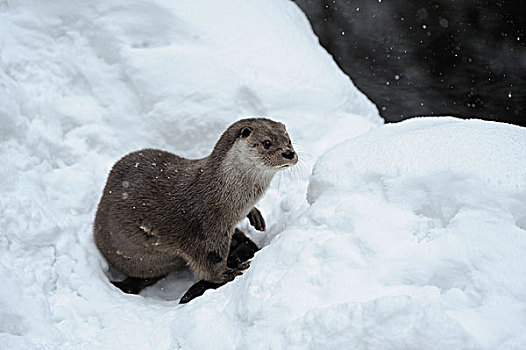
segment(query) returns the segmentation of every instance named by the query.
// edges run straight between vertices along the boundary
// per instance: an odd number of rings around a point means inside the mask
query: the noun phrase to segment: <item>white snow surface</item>
[[[12,1],[0,0],[0,279],[0,349],[518,349],[526,347],[526,129],[504,124],[448,118],[424,118],[383,127],[375,106],[358,91],[319,44],[302,12],[287,0],[169,1]],[[286,123],[302,163],[278,176],[258,206],[267,220],[267,232],[255,232],[245,220],[238,226],[264,248],[256,254],[248,271],[230,283],[182,306],[177,302],[194,280],[188,272],[173,274],[138,295],[125,295],[108,282],[107,265],[93,243],[91,224],[111,164],[127,153],[143,147],[157,147],[192,158],[207,155],[223,130],[232,122],[246,116],[266,116]]]

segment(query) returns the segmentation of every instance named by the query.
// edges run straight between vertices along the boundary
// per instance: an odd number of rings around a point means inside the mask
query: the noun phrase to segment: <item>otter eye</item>
[[[264,142],[263,140],[263,145],[265,149],[269,149],[271,145],[271,142],[269,140],[265,140]]]
[[[251,129],[247,128],[243,128],[245,129],[242,129],[241,134],[241,136],[245,138],[249,136],[251,133]]]

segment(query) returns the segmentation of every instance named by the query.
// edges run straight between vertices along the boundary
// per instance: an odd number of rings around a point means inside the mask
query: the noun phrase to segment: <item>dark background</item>
[[[511,123],[526,126],[526,48],[525,43],[526,1],[476,1],[454,0],[428,1],[376,0],[294,0],[307,15],[321,43],[360,90],[366,94],[377,106],[383,118],[389,123],[420,115],[450,115],[466,118],[477,118]]]

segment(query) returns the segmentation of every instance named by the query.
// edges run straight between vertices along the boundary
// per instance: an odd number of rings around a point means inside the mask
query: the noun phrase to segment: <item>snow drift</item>
[[[44,3],[36,1],[0,2],[0,212],[0,349],[80,348],[105,349],[133,347],[146,349],[253,348],[509,348],[526,346],[524,259],[526,216],[525,129],[501,124],[450,119],[420,119],[367,131],[382,124],[376,109],[350,82],[318,44],[304,15],[290,2],[282,0],[248,1],[96,1]],[[170,276],[137,296],[123,294],[107,282],[106,265],[94,246],[91,230],[94,214],[110,166],[124,154],[142,147],[157,147],[189,157],[206,156],[223,130],[237,118],[262,114],[286,123],[303,163],[292,172],[278,177],[259,205],[267,221],[267,233],[254,232],[245,221],[239,226],[264,248],[256,255],[249,270],[233,282],[180,307],[178,298],[193,281],[187,272]]]

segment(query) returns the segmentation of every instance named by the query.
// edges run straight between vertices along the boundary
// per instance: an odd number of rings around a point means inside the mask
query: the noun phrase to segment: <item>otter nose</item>
[[[291,160],[294,158],[295,154],[293,151],[289,150],[286,151],[281,154],[284,158]]]

